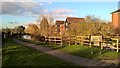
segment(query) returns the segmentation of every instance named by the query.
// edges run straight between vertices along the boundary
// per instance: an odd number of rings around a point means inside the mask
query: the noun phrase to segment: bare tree
[[[41,23],[40,21],[40,25],[41,35],[46,36],[48,35],[49,28],[49,24],[47,19],[44,17],[43,16]]]
[[[38,28],[36,24],[29,24],[27,28],[26,27],[25,32],[29,34],[34,35],[36,34],[36,31]]]
[[[47,14],[49,15],[40,15],[37,20],[37,21],[39,24],[40,29],[41,31],[41,35],[51,35],[53,33],[52,30],[53,32],[52,28],[53,30],[54,19],[52,14]]]
[[[100,18],[93,15],[87,15],[85,18],[86,22],[90,23],[95,22],[100,22],[102,20]]]

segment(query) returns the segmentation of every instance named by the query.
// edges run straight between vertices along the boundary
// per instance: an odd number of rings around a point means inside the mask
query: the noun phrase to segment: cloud
[[[1,5],[2,3],[2,8],[0,8],[1,11],[2,9],[2,12],[0,11],[1,14],[0,15],[2,14],[2,15],[6,14],[13,15],[25,15],[26,13],[32,15],[38,15],[42,12],[39,12],[44,9],[42,8],[43,6],[37,3],[31,2],[4,2],[0,3]],[[42,3],[41,2],[41,4],[42,4]]]
[[[72,17],[74,15],[67,14],[69,15],[65,14],[61,14],[63,15],[54,15],[55,18],[61,18]]]
[[[1,11],[0,11],[0,15],[6,15],[4,14],[11,15],[24,15],[31,16],[35,17],[41,15],[51,15],[55,17],[56,18],[61,18],[66,17],[72,15],[74,14],[72,13],[78,12],[76,10],[61,8],[59,8],[51,10],[44,9],[45,4],[42,2],[4,2],[0,3],[1,5],[2,3],[2,8],[0,8],[0,10],[3,10]]]
[[[12,1],[17,2],[22,2],[20,1],[29,2],[33,1],[42,2],[50,2],[48,1],[57,2],[118,2],[120,0],[1,0],[4,2],[14,2]]]
[[[64,9],[54,9],[52,12],[52,13],[57,14],[68,14],[72,13],[77,12],[76,10]]]
[[[44,4],[40,2],[39,5],[43,6]]]
[[[32,2],[34,0],[2,0],[2,2]]]
[[[69,16],[73,16],[74,13],[78,11],[77,10],[67,9],[56,9],[52,10],[51,14],[55,15],[54,16],[54,17],[59,18],[64,18]]]
[[[48,2],[48,4],[52,4],[52,2]]]
[[[67,9],[61,8],[57,8],[59,9],[54,9],[50,11],[51,10],[48,10],[44,9],[42,15],[39,16],[41,17],[42,16],[51,17],[51,16],[55,18],[64,18],[70,16],[74,16],[74,13],[78,11],[77,10]]]

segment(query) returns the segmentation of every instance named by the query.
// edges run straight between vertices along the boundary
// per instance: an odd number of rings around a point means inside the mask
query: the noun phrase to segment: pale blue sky
[[[22,4],[14,2],[15,3],[12,3],[2,6],[2,15],[0,15],[0,18],[2,18],[2,27],[13,27],[19,25],[31,23],[36,21],[38,15],[46,14],[50,14],[58,16],[56,19],[63,19],[64,21],[65,17],[69,16],[78,17],[83,17],[83,18],[87,15],[94,15],[101,18],[102,19],[111,21],[111,15],[110,13],[118,9],[118,3],[116,2],[52,2],[50,3],[46,2],[42,3],[44,2],[38,2],[34,4],[35,3],[25,4],[27,3]],[[17,23],[12,23],[14,24],[7,23],[9,22],[19,22]],[[6,4],[5,2],[4,4]],[[8,7],[9,5],[9,9]],[[33,4],[35,5],[32,5]]]

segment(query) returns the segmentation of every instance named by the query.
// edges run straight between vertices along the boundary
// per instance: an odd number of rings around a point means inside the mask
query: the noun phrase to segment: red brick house
[[[56,20],[55,24],[56,28],[56,32],[60,32],[60,25],[63,25],[64,23],[64,21],[60,20]]]
[[[51,33],[55,34],[56,32],[55,33],[56,28],[55,25],[51,25]]]
[[[55,24],[56,26],[56,32],[60,33],[61,34],[65,34],[65,31],[69,28],[69,24],[72,23],[80,23],[85,22],[85,19],[83,18],[70,17],[67,17],[65,21],[60,20],[56,20]]]
[[[60,27],[60,34],[64,35],[65,33],[65,24],[61,24]]]
[[[83,18],[69,17],[67,17],[65,22],[65,26],[66,30],[69,28],[69,24],[72,23],[81,23],[85,22],[85,19]]]
[[[116,11],[112,12],[112,24],[114,28],[116,28],[120,27],[120,9],[119,9]]]

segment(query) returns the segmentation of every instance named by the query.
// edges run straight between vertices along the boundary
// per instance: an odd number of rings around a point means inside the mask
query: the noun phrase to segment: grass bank
[[[91,48],[87,46],[75,45],[69,45],[71,46],[67,45],[63,45],[63,48],[61,45],[49,44],[41,42],[32,41],[30,40],[20,39],[18,40],[23,40],[21,41],[32,43],[37,45],[46,47],[54,49],[58,49],[66,53],[67,53],[78,56],[91,59],[107,60],[108,60],[120,58],[120,51],[118,54],[116,51],[102,50],[99,48]],[[90,53],[93,52],[93,54]],[[101,51],[101,55],[100,53]]]
[[[74,64],[67,62],[56,58],[56,57],[40,52],[39,52],[31,48],[23,46],[24,45],[19,45],[15,43],[10,39],[6,39],[5,42],[4,47],[3,45],[2,54],[3,52],[2,57],[2,64],[3,68],[5,66],[75,66]]]

